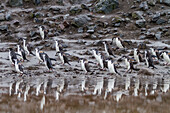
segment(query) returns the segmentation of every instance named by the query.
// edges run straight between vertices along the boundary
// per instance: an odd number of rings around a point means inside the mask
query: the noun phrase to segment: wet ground
[[[127,23],[127,25],[122,25],[118,27],[109,26],[105,28],[99,27],[98,29],[98,34],[95,34],[98,38],[92,38],[92,34],[83,32],[84,33],[78,33],[78,28],[71,26],[62,31],[58,30],[56,26],[62,22],[61,17],[68,13],[67,10],[71,5],[71,4],[64,3],[68,5],[60,6],[55,4],[51,5],[54,2],[50,2],[45,5],[42,4],[36,7],[35,7],[27,3],[24,7],[15,8],[7,7],[4,8],[6,12],[11,12],[13,20],[7,21],[2,21],[0,24],[2,25],[6,24],[9,25],[8,31],[4,31],[0,32],[0,87],[0,112],[4,113],[8,112],[21,113],[29,112],[33,113],[42,112],[50,113],[48,112],[85,113],[140,113],[170,113],[169,103],[170,105],[170,70],[169,65],[165,65],[165,61],[161,61],[154,65],[159,69],[148,69],[144,62],[143,62],[134,66],[141,69],[138,71],[132,71],[132,73],[126,73],[126,69],[123,60],[119,60],[119,65],[117,70],[121,73],[122,76],[112,75],[106,70],[102,70],[95,64],[96,62],[92,54],[92,49],[96,48],[101,52],[105,54],[103,44],[100,42],[106,40],[111,42],[113,36],[122,35],[123,33],[123,40],[130,41],[130,45],[126,46],[127,51],[119,50],[114,51],[116,57],[114,61],[118,60],[124,55],[128,55],[132,57],[133,48],[139,48],[143,51],[151,47],[156,48],[160,48],[169,52],[170,45],[169,43],[170,39],[169,35],[162,35],[161,40],[147,39],[138,39],[140,33],[140,29],[134,26],[133,22]],[[16,50],[16,45],[23,42],[18,40],[19,38],[26,36],[29,43],[35,47],[37,47],[46,52],[50,57],[58,59],[52,62],[55,69],[49,72],[43,63],[39,65],[37,57],[32,56],[28,56],[29,62],[21,62],[24,66],[24,70],[27,75],[20,76],[20,74],[16,73],[15,68],[11,64],[8,57],[8,48],[11,47]],[[101,21],[110,23],[111,19],[116,16],[120,16],[122,12],[134,11],[134,9],[130,9],[131,1],[129,5],[126,1],[122,2],[119,9],[114,10],[112,14],[94,14],[90,12],[84,11],[80,14],[85,14],[92,18],[92,24],[97,24],[97,21]],[[47,9],[55,6],[60,7],[64,11],[60,14],[56,14],[51,9],[48,13],[51,16],[41,16],[37,19],[43,19],[49,22],[43,24],[50,33],[48,33],[48,38],[42,41],[39,35],[38,26],[43,23],[36,23],[34,18],[30,18],[32,12],[39,12],[47,15]],[[55,51],[55,41],[56,39],[60,41],[67,53],[69,53],[68,58],[70,62],[71,66],[66,64],[62,65]],[[94,63],[90,63],[90,68],[92,72],[86,74],[82,71],[79,63],[78,62],[79,58],[85,58]],[[169,6],[163,5],[165,9],[160,9],[161,5],[156,3],[156,7],[149,9],[153,12],[162,11],[169,11]],[[147,29],[158,29],[161,27],[168,29],[170,28],[169,24],[158,25],[148,24]],[[73,15],[68,17],[68,21],[76,17],[77,16]],[[35,36],[30,36],[33,31],[35,31]],[[58,37],[56,31],[60,33]],[[115,44],[113,43],[112,47],[114,48]],[[144,47],[140,47],[144,43]]]

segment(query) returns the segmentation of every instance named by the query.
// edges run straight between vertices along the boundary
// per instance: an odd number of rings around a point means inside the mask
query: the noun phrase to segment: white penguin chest
[[[59,55],[60,59],[64,65],[64,59],[62,55],[61,56],[61,52]]]

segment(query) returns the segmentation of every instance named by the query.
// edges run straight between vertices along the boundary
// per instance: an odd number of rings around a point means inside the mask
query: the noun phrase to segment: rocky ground
[[[118,70],[123,76],[110,75],[108,71],[100,70],[96,64],[90,64],[90,68],[95,72],[86,74],[82,71],[78,62],[79,58],[85,58],[92,62],[96,62],[92,54],[91,49],[97,48],[101,52],[105,54],[102,41],[106,40],[112,43],[112,38],[118,36],[122,38],[127,49],[127,51],[119,50],[115,50],[115,43],[113,42],[112,46],[117,59],[124,55],[127,55],[133,57],[133,49],[136,48],[143,51],[152,47],[158,49],[169,51],[170,45],[170,0],[146,0],[121,0],[117,1],[111,0],[8,0],[0,0],[0,7],[0,73],[1,71],[0,80],[0,107],[2,112],[22,112],[26,111],[31,112],[41,112],[40,106],[44,101],[43,95],[45,98],[44,112],[52,112],[56,111],[63,112],[86,112],[88,108],[89,112],[139,112],[143,113],[143,111],[151,113],[152,112],[165,113],[170,111],[168,107],[170,95],[168,92],[170,83],[170,70],[169,66],[164,65],[164,61],[157,62],[155,66],[159,69],[148,69],[144,62],[136,66],[141,69],[139,72],[125,73],[126,71],[123,60],[119,60],[119,65]],[[38,64],[38,59],[33,56],[28,56],[29,62],[23,62],[24,68],[27,75],[20,76],[15,72],[15,68],[11,64],[8,57],[8,48],[11,47],[15,49],[17,44],[22,44],[21,37],[27,37],[27,41],[33,46],[33,48],[37,47],[46,52],[49,56],[57,59],[57,61],[52,62],[55,69],[51,72],[47,71],[44,64]],[[55,54],[55,41],[56,39],[60,41],[66,52],[70,54],[68,56],[71,66],[67,65],[62,65],[59,59]],[[45,40],[41,39],[38,28],[40,25],[44,26],[47,32]],[[24,102],[24,92],[26,92],[27,86],[31,86],[28,95],[28,99]],[[46,94],[43,94],[44,88],[43,88],[47,82],[48,84],[46,90],[48,90]],[[113,90],[106,96],[109,86]],[[16,94],[16,85],[19,81],[19,88]],[[39,96],[36,96],[36,91],[39,86],[40,88],[38,92]],[[127,105],[127,103],[134,103],[134,106]],[[95,93],[95,89],[98,89],[98,93]],[[110,79],[115,81],[109,83]],[[59,99],[56,99],[58,94],[59,92]],[[16,97],[21,94],[21,97]],[[28,106],[32,108],[31,110]]]

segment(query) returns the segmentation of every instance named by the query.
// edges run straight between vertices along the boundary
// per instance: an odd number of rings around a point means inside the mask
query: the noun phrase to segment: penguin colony
[[[27,55],[29,55],[36,56],[39,61],[39,63],[44,63],[46,67],[49,71],[54,69],[51,60],[56,61],[56,59],[52,58],[49,57],[48,54],[43,51],[39,50],[39,48],[35,48],[35,55],[32,51],[31,45],[26,43],[26,37],[21,38],[23,42],[23,46],[19,45],[17,45],[17,52],[16,52],[11,48],[9,48],[9,59],[14,66],[15,66],[15,70],[22,75],[23,74],[25,74],[23,64],[22,66],[21,61],[27,61],[28,63]],[[117,68],[119,65],[118,60],[114,60],[118,57],[114,55],[114,52],[115,51],[118,50],[122,50],[126,51],[127,49],[124,44],[122,39],[118,37],[112,39],[111,43],[107,41],[103,41],[103,45],[105,52],[106,55],[104,55],[96,49],[92,50],[93,55],[95,58],[97,63],[96,63],[100,68],[102,70],[108,70],[110,74],[113,74],[122,76],[123,75],[119,72],[118,72]],[[125,66],[127,70],[126,72],[132,72],[132,70],[138,71],[141,70],[135,67],[134,68],[134,64],[140,64],[141,62],[145,62],[145,63],[148,68],[151,67],[154,69],[157,69],[155,65],[154,66],[154,61],[162,61],[162,58],[166,63],[166,65],[170,64],[170,56],[169,52],[157,50],[159,49],[150,48],[150,50],[146,50],[142,53],[136,48],[134,48],[133,57],[131,58],[128,56],[122,55],[124,56],[119,57],[119,59],[124,60]],[[62,65],[66,64],[71,65],[68,60],[67,56],[58,40],[55,41],[56,51],[56,55],[58,55],[62,63]],[[80,64],[82,69],[85,73],[92,72],[94,72],[90,70],[89,63],[93,63],[84,58],[80,58],[79,61]],[[39,32],[42,39],[43,41],[45,38],[45,30],[44,26],[40,26],[39,28]],[[111,45],[114,41],[116,46],[116,50],[113,51]],[[106,58],[104,57],[107,56]]]

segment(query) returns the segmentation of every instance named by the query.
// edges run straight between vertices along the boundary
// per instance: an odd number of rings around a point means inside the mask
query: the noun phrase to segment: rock
[[[32,15],[37,18],[46,16],[42,13],[40,12],[36,12]]]
[[[35,5],[39,5],[41,2],[41,0],[33,0],[33,2]]]
[[[0,31],[7,31],[8,29],[8,25],[0,25]]]
[[[94,33],[96,27],[94,26],[88,26],[87,34],[88,33]]]
[[[59,28],[62,30],[66,29],[64,28],[66,27],[62,24],[59,24]]]
[[[86,10],[90,11],[89,7],[85,4],[81,4],[81,8]]]
[[[159,40],[161,39],[161,36],[162,32],[158,32],[155,34],[155,38]]]
[[[116,27],[119,27],[121,22],[123,22],[123,19],[122,18],[117,16],[118,17],[114,17],[112,20],[112,25]]]
[[[155,6],[156,2],[156,0],[147,0],[148,4],[151,6]]]
[[[50,0],[41,0],[41,1],[46,3],[47,2]]]
[[[57,6],[52,6],[48,9],[53,11],[53,13],[58,14],[56,13],[60,14],[61,13],[61,9]]]
[[[60,5],[64,5],[64,4],[63,0],[57,0],[56,3],[58,3]]]
[[[2,13],[0,13],[0,21],[4,21],[5,19],[5,15]]]
[[[79,16],[73,19],[72,24],[73,25],[77,27],[81,27],[88,23],[91,19],[92,18],[90,18],[86,15],[79,15]]]
[[[118,0],[99,0],[95,6],[94,7],[94,12],[101,13],[106,13],[104,14],[111,13],[116,7],[117,9],[119,5]]]
[[[159,0],[157,1],[163,4],[167,4],[166,5],[170,6],[170,0]]]
[[[69,9],[71,10],[69,11],[71,15],[73,15],[78,14],[82,12],[82,8],[77,6],[73,6]]]
[[[12,6],[19,6],[23,5],[23,0],[8,0],[9,5]]]
[[[161,18],[157,20],[156,23],[157,24],[159,25],[167,22],[167,21]]]
[[[11,18],[11,13],[9,11],[7,14],[6,12],[5,18],[6,20],[10,20]]]
[[[141,35],[140,34],[139,39],[145,39],[147,37],[145,35]]]
[[[155,37],[155,33],[153,32],[147,31],[146,33],[146,37],[149,38],[154,38]]]
[[[36,35],[36,31],[30,31],[30,36],[33,37]]]
[[[153,15],[152,18],[152,22],[156,22],[160,17],[160,13],[157,13]]]
[[[141,1],[141,5],[140,3],[139,8],[145,11],[149,9],[148,5],[146,1],[142,2]]]
[[[132,18],[135,19],[144,19],[143,15],[143,11],[134,11],[132,14]]]
[[[91,36],[92,39],[97,39],[97,36],[93,34]]]
[[[78,29],[78,33],[83,33],[84,32],[83,27],[81,27]]]
[[[145,69],[140,69],[140,72],[139,70],[138,75],[150,75],[150,76],[154,75],[154,71],[150,69],[144,68]]]
[[[138,20],[136,22],[136,26],[140,28],[145,27],[145,25],[146,21],[143,19]]]

